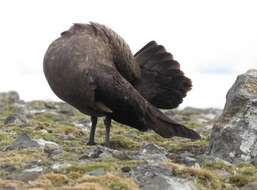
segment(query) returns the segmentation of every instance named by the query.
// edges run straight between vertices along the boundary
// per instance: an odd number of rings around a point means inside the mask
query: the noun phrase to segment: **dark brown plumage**
[[[123,39],[110,29],[102,25],[94,23],[89,24],[74,24],[69,30],[62,33],[60,37],[51,44],[46,53],[44,59],[44,72],[50,86],[57,96],[75,107],[83,113],[91,116],[92,122],[89,144],[94,144],[94,138],[97,121],[97,117],[105,116],[106,135],[105,140],[106,146],[109,146],[109,139],[111,119],[139,130],[144,131],[151,129],[163,137],[168,138],[174,136],[178,136],[195,139],[201,138],[197,133],[170,119],[155,107],[164,108],[174,108],[181,102],[186,93],[191,87],[191,81],[184,76],[183,72],[179,69],[179,65],[167,51],[155,42],[151,42],[144,47],[137,53],[133,56],[128,46]]]

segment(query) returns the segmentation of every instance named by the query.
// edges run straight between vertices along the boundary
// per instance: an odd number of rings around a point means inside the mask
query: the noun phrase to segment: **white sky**
[[[56,96],[51,91],[43,75],[42,64],[44,54],[49,44],[58,37],[60,33],[70,27],[72,23],[95,21],[109,26],[122,36],[130,46],[134,53],[151,40],[155,40],[166,47],[180,63],[183,71],[192,79],[194,87],[185,99],[181,107],[187,106],[202,107],[224,107],[225,97],[227,91],[234,82],[237,75],[257,66],[257,1],[243,0],[239,1],[233,0],[187,0],[162,0],[157,1],[145,0],[129,0],[125,1],[113,0],[104,1],[94,0],[73,0],[68,1],[48,0],[41,1],[29,0],[9,0],[0,2],[0,22],[1,26],[0,33],[0,91],[14,90],[18,91],[22,99],[29,100],[38,99],[57,100]]]

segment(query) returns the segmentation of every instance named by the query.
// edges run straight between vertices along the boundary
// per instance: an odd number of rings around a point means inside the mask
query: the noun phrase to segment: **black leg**
[[[110,134],[111,122],[111,118],[108,116],[106,116],[104,120],[105,128],[106,128],[105,139],[105,145],[106,147],[110,147]]]
[[[97,117],[93,116],[91,118],[91,124],[92,122],[91,127],[89,140],[87,144],[88,145],[95,145],[96,144],[94,140],[96,128],[97,122]]]

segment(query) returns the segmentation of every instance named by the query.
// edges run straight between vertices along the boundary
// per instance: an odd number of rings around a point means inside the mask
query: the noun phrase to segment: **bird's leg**
[[[94,140],[96,128],[97,122],[97,117],[93,116],[91,116],[91,127],[89,141],[88,141],[87,145],[95,145],[96,144]]]
[[[106,147],[110,147],[110,135],[111,121],[111,117],[110,116],[106,116],[104,120],[105,128],[106,128],[105,139],[105,145]]]

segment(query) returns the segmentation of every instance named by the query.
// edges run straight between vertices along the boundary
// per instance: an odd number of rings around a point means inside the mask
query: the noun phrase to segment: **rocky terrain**
[[[91,146],[86,145],[90,128],[90,119],[65,103],[40,101],[23,102],[15,91],[7,93],[0,93],[0,190],[21,190],[25,189],[36,190],[116,190],[134,190],[138,189],[147,190],[203,190],[207,189],[220,190],[230,190],[235,189],[250,190],[257,189],[257,164],[255,159],[241,159],[236,161],[227,159],[227,155],[219,152],[223,147],[222,143],[217,141],[209,146],[210,137],[217,140],[218,136],[215,130],[211,136],[212,127],[218,125],[219,118],[223,117],[222,110],[212,108],[208,109],[187,108],[165,112],[168,116],[174,118],[189,127],[199,132],[203,136],[201,140],[196,141],[175,137],[171,139],[165,139],[150,131],[144,133],[120,124],[113,122],[111,133],[111,148],[102,147],[105,130],[101,119],[98,124],[96,136],[97,145]],[[230,141],[231,147],[235,142]],[[221,148],[212,148],[217,146]]]

